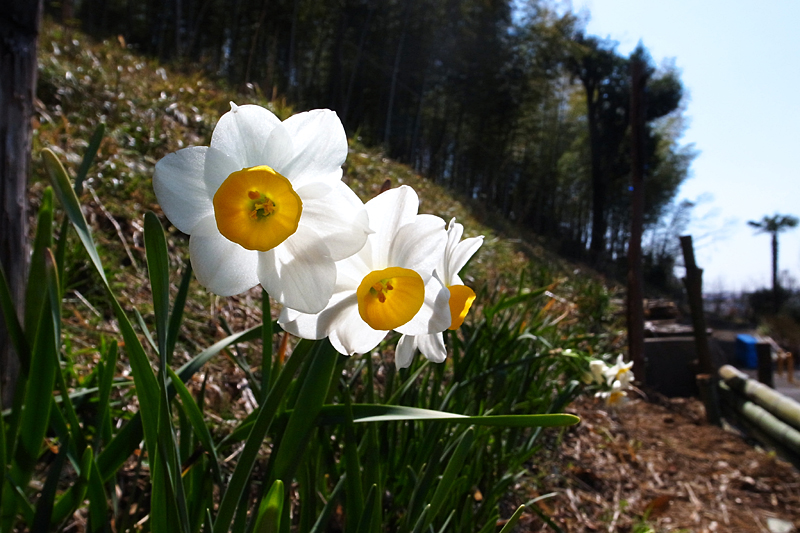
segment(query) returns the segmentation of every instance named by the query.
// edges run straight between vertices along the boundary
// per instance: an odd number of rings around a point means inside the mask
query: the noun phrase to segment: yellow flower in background
[[[370,231],[367,213],[362,202],[341,180],[343,164],[348,150],[345,132],[336,114],[328,110],[315,110],[295,115],[282,122],[267,109],[254,105],[237,106],[231,102],[231,110],[223,115],[215,127],[209,147],[189,147],[168,155],[157,163],[153,180],[155,193],[167,218],[181,231],[190,235],[190,254],[193,269],[199,282],[212,292],[224,296],[241,293],[260,283],[270,295],[285,306],[309,313],[321,311],[332,295],[336,279],[335,261],[351,256],[362,248]]]
[[[461,326],[475,298],[475,294],[472,289],[464,285],[458,274],[468,261],[479,249],[483,241],[483,236],[461,240],[463,233],[463,225],[455,222],[454,217],[448,225],[447,234],[447,243],[436,270],[437,274],[450,291],[449,305],[450,315],[450,324],[441,331],[419,336],[403,335],[398,343],[395,356],[395,361],[398,368],[405,368],[411,365],[413,356],[418,349],[425,357],[434,362],[441,363],[446,359],[446,350],[442,333],[444,329],[456,330]]]
[[[406,185],[383,193],[365,204],[373,233],[369,235],[364,248],[353,256],[337,262],[336,290],[324,311],[312,314],[284,308],[278,321],[285,331],[306,339],[320,339],[327,336],[338,351],[344,355],[362,354],[374,349],[391,329],[407,335],[423,335],[443,331],[451,324],[449,305],[450,292],[434,273],[447,240],[444,223],[439,217],[418,214],[419,200],[415,191]]]

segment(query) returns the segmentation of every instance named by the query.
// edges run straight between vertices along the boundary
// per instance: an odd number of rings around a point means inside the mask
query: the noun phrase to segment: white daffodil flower
[[[455,222],[454,217],[448,225],[447,234],[447,244],[439,264],[436,269],[437,274],[450,291],[450,297],[449,304],[451,321],[445,329],[456,330],[461,326],[476,296],[472,289],[464,285],[458,274],[470,258],[475,254],[482,244],[483,236],[461,240],[463,233],[463,225]],[[403,335],[397,345],[395,357],[395,363],[398,368],[405,368],[409,366],[417,349],[428,359],[437,363],[443,362],[447,356],[442,331],[436,333],[418,336]]]
[[[605,374],[608,369],[608,365],[604,361],[596,359],[590,360],[590,368],[591,378],[595,383],[602,384],[606,382]]]
[[[633,380],[633,374],[632,370],[633,362],[624,362],[622,354],[619,354],[615,364],[605,369],[603,373],[606,379],[607,385],[612,385],[615,381],[619,381],[623,389],[627,389]]]
[[[601,398],[605,400],[606,405],[611,406],[615,406],[621,404],[625,399],[628,393],[623,389],[625,388],[619,380],[615,380],[610,391],[603,391],[596,393],[595,397]]]
[[[376,347],[390,329],[409,335],[422,335],[444,330],[451,322],[448,302],[451,294],[434,273],[447,238],[443,220],[433,215],[418,215],[419,200],[415,191],[406,185],[383,193],[365,204],[373,233],[369,235],[363,249],[351,257],[336,263],[337,275],[335,291],[326,309],[313,315],[284,307],[278,322],[285,331],[306,339],[321,339],[327,336],[338,351],[346,355],[366,353]]]
[[[363,247],[370,229],[366,210],[354,192],[341,181],[342,169],[348,150],[346,135],[337,114],[329,110],[316,110],[297,114],[282,122],[267,109],[254,105],[237,106],[231,102],[231,110],[222,116],[214,129],[209,147],[189,147],[168,155],[157,163],[153,180],[155,193],[166,216],[180,231],[190,235],[190,253],[193,269],[199,282],[211,291],[222,296],[238,295],[260,283],[270,295],[285,306],[312,313],[323,309],[333,293],[336,277],[335,261],[351,256]]]

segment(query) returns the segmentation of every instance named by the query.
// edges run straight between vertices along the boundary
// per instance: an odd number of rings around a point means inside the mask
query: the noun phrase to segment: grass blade
[[[174,301],[172,311],[170,315],[167,332],[167,342],[166,346],[167,360],[168,364],[172,364],[172,358],[179,331],[181,326],[183,314],[188,293],[190,282],[192,278],[192,270],[190,261],[186,261],[183,274],[179,288]]]
[[[32,524],[31,531],[47,531],[49,527],[59,480],[66,459],[68,446],[66,442],[61,444],[56,458],[52,463],[36,506],[36,510]]]
[[[286,362],[273,387],[270,391],[265,402],[260,406],[257,416],[230,480],[227,488],[222,498],[214,525],[214,533],[227,533],[229,529],[239,502],[247,484],[259,450],[273,421],[286,392],[294,377],[296,371],[313,351],[315,343],[308,341],[301,341],[295,348],[291,356]]]
[[[355,435],[350,390],[344,391],[346,417],[344,425],[345,434],[343,443],[345,468],[347,482],[346,503],[346,511],[345,515],[347,526],[347,531],[352,531],[357,519],[361,525],[360,518],[364,510],[361,468],[358,455],[358,446]],[[362,529],[359,524],[358,530]]]
[[[75,180],[74,189],[76,196],[81,197],[83,190],[83,183],[94,159],[96,155],[103,138],[105,130],[105,123],[100,123],[95,130],[84,155],[80,166],[77,172]]]
[[[143,437],[143,427],[141,412],[137,412],[131,419],[114,437],[98,456],[97,463],[103,480],[108,481],[127,459],[138,447]],[[185,384],[202,366],[226,347],[239,342],[246,342],[259,338],[261,331],[261,326],[259,325],[221,340],[203,351],[181,367],[176,373]],[[171,398],[174,394],[174,387],[170,384],[168,391]],[[299,353],[296,347],[295,353]]]
[[[95,460],[91,450],[87,449],[89,453],[90,464],[88,473],[89,479],[87,490],[87,494],[89,502],[90,530],[94,532],[97,531],[107,531],[111,529],[108,526],[108,497]],[[77,501],[82,501],[82,497]]]
[[[175,372],[168,368],[169,375],[180,399],[184,410],[198,438],[208,454],[216,481],[220,484],[222,483],[221,472],[216,449],[211,435],[206,425],[201,411],[191,394]]]
[[[525,505],[520,505],[506,523],[503,527],[499,533],[511,533],[514,528],[519,520],[523,512],[526,507]]]
[[[55,503],[53,510],[51,521],[53,523],[59,523],[67,516],[73,513],[83,501],[87,490],[91,465],[92,453],[91,448],[87,447],[84,451],[80,464],[80,469],[77,479],[71,488],[72,490],[66,492],[59,497]]]
[[[32,345],[37,334],[37,329],[47,293],[43,291],[39,280],[45,279],[45,256],[53,245],[53,236],[52,232],[53,220],[53,194],[52,189],[48,187],[44,192],[42,199],[42,204],[39,210],[36,230],[30,262],[28,277],[29,282],[26,288],[25,295],[24,327],[28,345]],[[27,376],[29,371],[29,360],[20,359],[21,369]]]
[[[376,484],[372,485],[365,500],[366,504],[363,511],[360,515],[357,528],[355,533],[369,533],[373,531],[372,527],[375,510],[379,496]]]
[[[286,428],[279,443],[275,457],[270,463],[271,473],[270,480],[282,479],[286,482],[291,480],[298,465],[305,449],[310,435],[316,424],[317,417],[327,396],[338,358],[338,354],[327,339],[315,343],[314,355],[310,361],[308,371],[300,389],[295,408],[289,417]]]
[[[49,423],[52,394],[55,383],[56,373],[60,371],[58,364],[58,349],[60,342],[58,335],[60,328],[60,315],[57,306],[54,310],[54,299],[50,297],[45,299],[43,310],[40,316],[40,322],[31,357],[31,367],[36,369],[36,386],[27,387],[20,423],[15,457],[19,476],[16,480],[20,486],[25,486],[39,456],[45,433]],[[54,262],[52,254],[45,254],[45,281],[48,295],[59,295]]]
[[[423,530],[428,526],[439,513],[452,490],[452,486],[458,473],[465,463],[466,457],[474,442],[474,428],[468,428],[459,441],[457,446],[446,467],[438,486],[430,502],[430,511],[427,515]]]
[[[309,533],[322,533],[327,531],[327,523],[330,516],[337,505],[340,493],[344,490],[346,479],[346,474],[338,479],[339,480],[331,493],[329,498],[317,518],[316,522],[310,530]]]
[[[280,480],[276,480],[272,485],[268,493],[262,500],[259,509],[254,531],[256,533],[279,533],[284,502],[284,483]]]
[[[89,228],[83,215],[75,192],[70,184],[66,171],[57,157],[50,149],[44,149],[42,153],[46,169],[53,185],[55,193],[77,233],[93,264],[107,286],[107,280],[103,267]]]
[[[352,407],[354,423],[371,422],[383,422],[412,420],[427,421],[441,421],[454,423],[487,426],[512,427],[557,427],[573,425],[580,421],[579,417],[569,414],[500,415],[474,416],[468,416],[434,410],[392,405],[354,404]],[[322,425],[345,424],[347,420],[346,409],[345,405],[326,405],[321,408],[318,424]],[[293,410],[287,410],[284,416],[290,415]]]
[[[95,422],[98,433],[95,445],[95,450],[99,450],[103,438],[105,434],[103,430],[106,426],[106,421],[109,420],[109,402],[116,366],[118,350],[118,345],[116,341],[112,341],[100,363],[99,372],[99,389],[97,395],[97,407],[98,405],[97,417]]]
[[[150,279],[156,325],[156,329],[161,368],[165,376],[165,368],[168,360],[167,347],[168,343],[167,338],[169,315],[169,261],[166,241],[163,228],[154,212],[148,211],[144,218],[144,239],[149,279]]]
[[[271,380],[271,371],[273,355],[273,325],[270,311],[269,298],[267,292],[262,289],[262,320],[263,324],[262,335],[261,383],[261,393],[260,404],[266,399]]]

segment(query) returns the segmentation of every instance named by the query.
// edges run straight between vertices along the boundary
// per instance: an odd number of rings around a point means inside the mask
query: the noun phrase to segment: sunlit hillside
[[[189,145],[208,145],[217,118],[229,108],[229,102],[261,104],[283,119],[297,111],[282,98],[270,98],[252,89],[242,93],[188,65],[162,65],[137,53],[120,38],[98,42],[80,32],[47,22],[42,35],[34,154],[47,146],[61,156],[69,169],[76,170],[98,124],[105,124],[105,133],[92,169],[88,174],[84,199],[99,227],[104,248],[117,259],[109,264],[121,267],[134,266],[134,272],[141,272],[141,221],[146,209],[159,210],[150,183],[155,162],[168,153]],[[420,193],[421,211],[436,214],[447,220],[454,217],[465,225],[467,234],[486,236],[481,252],[470,264],[469,276],[493,288],[522,283],[528,286],[558,284],[557,292],[570,300],[583,285],[600,287],[587,269],[574,267],[538,244],[533,235],[500,220],[478,204],[458,197],[386,157],[379,148],[366,147],[356,139],[350,139],[350,154],[345,164],[345,180],[364,201],[376,195],[387,180],[392,186],[411,185]],[[32,198],[34,203],[46,182],[43,166],[36,164]],[[179,256],[187,253],[183,237],[172,227],[171,234]],[[123,277],[131,274],[121,268],[118,274]],[[120,246],[120,237],[124,237],[125,246]]]

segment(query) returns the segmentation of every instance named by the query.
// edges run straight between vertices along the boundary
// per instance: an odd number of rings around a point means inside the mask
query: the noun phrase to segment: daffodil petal
[[[456,222],[456,218],[454,217],[449,220],[447,227],[448,239],[447,247],[453,248],[457,245],[461,238],[463,234],[463,225]]]
[[[450,326],[451,320],[449,305],[450,292],[434,274],[425,284],[425,297],[422,306],[415,316],[408,322],[394,329],[400,333],[408,335],[421,335],[442,332]]]
[[[305,203],[316,200],[321,200],[327,197],[332,191],[334,187],[332,183],[322,182],[312,182],[296,189],[298,193]]]
[[[348,258],[336,262],[337,274],[336,287],[335,292],[347,290],[351,290],[355,292],[362,281],[365,275],[373,270],[370,265],[365,262],[360,254],[356,254]],[[370,245],[368,240],[365,246]]]
[[[448,285],[463,284],[458,274],[464,267],[469,260],[477,251],[481,246],[483,242],[483,236],[465,239],[457,244],[454,248],[449,258],[448,272],[444,280]]]
[[[444,222],[441,218],[431,215],[417,215],[413,223],[405,225],[399,228],[391,244],[388,257],[388,264],[414,269],[426,280],[440,263],[447,237],[444,227]]]
[[[296,336],[307,339],[318,340],[328,336],[332,323],[340,313],[349,306],[355,305],[355,291],[345,291],[333,295],[327,307],[322,312],[314,314],[303,313],[287,307],[283,308],[278,320],[279,325],[286,331]]]
[[[332,320],[329,339],[335,348],[341,353],[348,355],[367,353],[376,347],[386,335],[387,331],[373,329],[360,318],[357,305],[351,304]]]
[[[156,196],[162,209],[169,220],[182,232],[190,234],[199,221],[208,216],[213,214],[213,206],[203,178],[206,147],[189,147],[167,155],[156,164],[153,179],[153,185]]]
[[[192,267],[199,282],[212,292],[221,296],[229,296],[241,293],[257,285],[259,281],[256,275],[256,267],[258,263],[258,253],[247,250],[223,237],[217,229],[215,220],[213,216],[209,216],[202,219],[193,229],[190,239],[189,244]]]
[[[392,265],[389,261],[390,247],[399,229],[403,226],[414,222],[417,216],[419,201],[417,194],[411,187],[401,185],[401,187],[385,191],[365,204],[370,222],[370,227],[375,234],[370,240],[374,244],[372,248],[372,266],[376,269]]]
[[[316,313],[323,310],[333,294],[336,278],[336,267],[326,244],[314,231],[307,227],[301,226],[288,239],[272,250],[259,253],[257,273],[258,279],[267,292],[281,304],[306,313]]]
[[[209,146],[206,152],[203,174],[203,178],[208,192],[209,199],[213,201],[213,197],[221,185],[232,173],[239,171],[246,167],[241,166],[237,160],[221,151]]]
[[[355,291],[345,291],[334,295],[325,310],[319,313],[313,314],[300,313],[291,309],[283,308],[278,322],[285,331],[302,338],[313,339],[325,338],[326,334],[334,347],[340,354],[349,355],[366,353],[376,347],[388,332],[372,329],[359,316]]]
[[[398,369],[409,367],[413,360],[414,353],[418,350],[431,362],[440,363],[445,362],[447,353],[442,333],[438,333],[415,336],[409,335],[402,335],[397,345],[395,352],[395,364]]]
[[[417,344],[416,339],[417,337],[409,335],[401,335],[401,337],[397,344],[395,351],[395,364],[397,369],[407,368],[412,364],[414,354],[417,350]]]
[[[420,352],[429,360],[435,363],[441,363],[445,361],[447,354],[442,332],[431,334],[423,335],[416,337],[417,346]]]
[[[329,181],[340,180],[342,173],[341,167],[347,156],[348,148],[346,134],[340,120],[334,111],[318,109],[293,115],[282,123],[292,140],[295,156],[278,170],[286,176],[297,189],[312,181]]]
[[[259,157],[263,162],[259,164],[267,164],[278,172],[283,174],[282,169],[293,159],[295,151],[294,143],[291,136],[282,123],[280,123],[272,130],[268,139]],[[293,187],[296,187],[296,183],[293,183]]]
[[[239,165],[239,169],[270,163],[262,160],[264,148],[273,129],[280,124],[280,120],[271,112],[265,108],[255,105],[247,105],[237,106],[231,102],[231,109],[220,118],[212,134],[211,146],[231,156]],[[309,132],[311,136],[315,132]]]
[[[354,254],[362,248],[370,232],[369,221],[364,205],[350,188],[342,182],[336,182],[327,195],[319,199],[306,200],[302,193],[310,186],[302,187],[298,192],[303,201],[303,212],[302,223],[311,226],[326,243],[334,260],[341,260]]]

